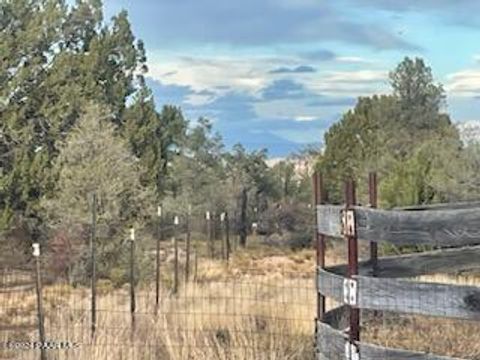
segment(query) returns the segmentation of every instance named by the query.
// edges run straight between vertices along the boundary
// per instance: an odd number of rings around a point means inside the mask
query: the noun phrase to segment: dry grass
[[[397,348],[401,348],[459,358],[480,360],[480,344],[479,340],[480,322],[438,318],[422,316],[400,316],[396,314],[385,314],[375,326],[366,326],[362,334],[363,340],[379,345]],[[417,277],[418,281],[437,283],[480,286],[480,278],[476,275],[435,275]]]
[[[46,331],[49,339],[74,341],[80,344],[77,349],[49,351],[49,359],[173,359],[312,359],[314,326],[312,315],[315,305],[315,294],[313,276],[314,263],[312,251],[304,251],[293,254],[254,244],[248,251],[236,253],[228,264],[221,261],[202,260],[198,268],[197,279],[181,286],[177,295],[171,294],[170,288],[161,288],[162,299],[156,316],[153,289],[147,286],[139,286],[137,296],[137,310],[133,327],[129,311],[129,298],[128,287],[111,291],[108,282],[99,286],[96,339],[90,338],[89,290],[60,284],[45,287],[43,295],[46,315]],[[15,302],[6,299],[6,294],[0,295],[0,308],[5,309],[5,304],[11,305],[13,313],[4,313],[1,319],[10,318],[20,322],[35,316],[36,300],[34,292],[15,294]],[[2,355],[12,359],[39,359],[36,351],[4,351]],[[19,331],[9,333],[8,339],[37,339],[35,331]],[[171,268],[164,266],[163,272],[170,272]]]
[[[203,259],[199,264],[196,280],[182,285],[177,295],[170,293],[169,266],[162,268],[165,280],[157,316],[153,289],[146,285],[138,287],[137,308],[134,325],[130,316],[128,287],[114,290],[109,282],[99,282],[97,329],[95,339],[91,339],[88,289],[59,284],[44,289],[47,337],[53,340],[68,340],[78,342],[80,347],[69,350],[48,351],[49,359],[100,359],[163,359],[167,360],[194,359],[260,359],[313,359],[313,336],[316,298],[314,285],[315,251],[305,250],[296,252],[254,244],[247,250],[237,252],[228,263]],[[374,324],[368,323],[362,330],[362,340],[380,345],[435,353],[471,359],[480,359],[479,326],[475,323],[422,317],[386,314]],[[31,292],[15,294],[15,299],[7,299],[7,294],[0,294],[0,321],[20,324],[35,317],[35,293]],[[480,281],[476,276],[432,276],[418,279],[424,281],[478,285]],[[39,359],[36,351],[4,351],[0,354],[9,359]],[[328,264],[344,262],[344,243],[338,246],[330,246]],[[2,339],[37,339],[36,331],[18,331],[9,333]]]

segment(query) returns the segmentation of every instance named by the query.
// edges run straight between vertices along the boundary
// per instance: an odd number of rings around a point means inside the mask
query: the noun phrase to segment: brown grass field
[[[48,359],[99,359],[173,359],[313,359],[313,339],[316,297],[314,279],[314,251],[308,250],[294,252],[253,244],[247,250],[236,253],[228,264],[219,260],[200,260],[196,280],[182,284],[177,295],[172,294],[170,288],[170,265],[162,268],[164,276],[160,306],[156,310],[154,290],[150,283],[138,286],[136,313],[134,323],[129,312],[129,287],[114,289],[108,282],[99,281],[97,328],[95,338],[91,337],[89,288],[74,288],[65,284],[47,285],[44,289],[44,301],[47,339],[58,341],[67,340],[79,344],[75,349],[47,350]],[[383,314],[379,319],[362,327],[362,340],[383,346],[396,347],[470,359],[480,359],[480,344],[478,337],[480,327],[478,323],[391,314]],[[36,299],[34,290],[15,293],[0,293],[0,324],[12,325],[36,324]],[[36,328],[24,329],[20,326],[18,330],[0,331],[1,341],[38,339]],[[0,353],[0,359],[39,359],[39,351],[5,349],[5,344]],[[439,276],[421,279],[425,281],[470,284],[480,284],[477,277]],[[330,244],[328,263],[340,263],[344,257],[343,243]]]

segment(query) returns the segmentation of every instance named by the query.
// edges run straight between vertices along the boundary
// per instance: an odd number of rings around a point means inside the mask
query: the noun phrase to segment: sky
[[[267,148],[271,157],[282,157],[311,145],[321,146],[324,132],[354,105],[358,97],[390,92],[388,73],[406,56],[423,58],[432,69],[436,81],[444,85],[447,95],[447,109],[455,123],[480,120],[480,5],[479,0],[338,0],[332,1],[314,0],[105,0],[105,18],[109,18],[123,9],[128,11],[134,34],[145,42],[148,59],[148,84],[152,88],[158,108],[168,103],[180,106],[192,123],[201,116],[209,118],[229,146],[239,142],[250,150]]]

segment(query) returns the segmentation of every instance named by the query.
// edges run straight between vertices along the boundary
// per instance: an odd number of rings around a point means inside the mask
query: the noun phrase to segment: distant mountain
[[[468,122],[458,123],[456,125],[459,130],[460,136],[462,140],[465,144],[475,143],[476,142],[480,142],[480,121],[466,121]]]

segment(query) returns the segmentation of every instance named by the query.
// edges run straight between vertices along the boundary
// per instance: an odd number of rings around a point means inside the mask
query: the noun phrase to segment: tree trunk
[[[241,195],[241,206],[239,230],[239,236],[240,244],[243,248],[244,247],[246,246],[247,238],[247,201],[248,203],[247,189],[243,187]]]

